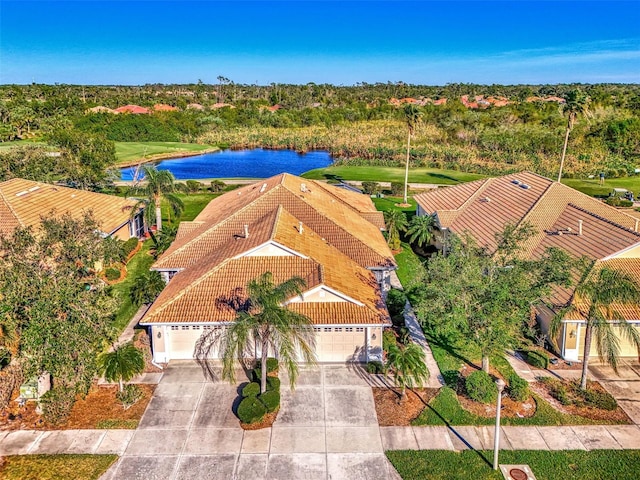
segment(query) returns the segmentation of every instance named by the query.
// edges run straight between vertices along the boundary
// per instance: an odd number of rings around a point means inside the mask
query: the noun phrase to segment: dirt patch
[[[407,390],[407,397],[401,406],[398,402],[399,396],[393,389],[373,387],[372,389],[378,422],[380,426],[410,426],[412,421],[420,415],[431,399],[437,395],[439,389],[429,388]]]
[[[139,385],[144,397],[126,411],[115,397],[119,387],[113,385],[101,386],[93,385],[85,399],[78,399],[75,404],[67,421],[63,424],[54,426],[46,424],[40,415],[36,413],[36,402],[28,402],[23,406],[19,406],[17,402],[12,401],[8,407],[0,412],[0,430],[19,430],[26,429],[45,430],[54,428],[59,430],[74,429],[119,428],[136,428],[138,422],[145,410],[152,396],[156,385]]]
[[[535,382],[531,384],[532,390],[539,394],[555,408],[561,412],[567,414],[575,415],[597,421],[615,424],[631,424],[633,423],[621,407],[618,406],[615,410],[607,410],[593,407],[570,405],[564,405],[551,395],[550,390],[550,385],[543,382]],[[596,381],[588,381],[588,389],[606,393],[606,389]]]
[[[504,397],[502,400],[501,416],[508,418],[527,418],[533,416],[536,411],[536,401],[531,397],[523,402],[517,402],[508,397]],[[469,412],[481,417],[490,418],[494,418],[496,413],[496,403],[486,404],[472,400],[464,395],[458,395],[458,399],[462,407]]]
[[[243,430],[257,430],[271,427],[275,421],[279,410],[279,406],[274,412],[266,414],[261,422],[254,423],[250,424],[246,424],[240,421],[240,425]]]

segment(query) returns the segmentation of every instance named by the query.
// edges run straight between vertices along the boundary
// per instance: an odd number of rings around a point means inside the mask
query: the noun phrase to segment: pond
[[[332,164],[332,159],[329,153],[325,151],[312,151],[304,154],[300,154],[292,150],[278,150],[252,149],[250,150],[229,150],[188,157],[173,159],[168,159],[155,163],[158,170],[170,170],[177,179],[234,178],[265,178],[285,172],[290,174],[299,175],[309,170],[326,167]],[[132,180],[135,169],[133,166],[121,169],[122,180]]]

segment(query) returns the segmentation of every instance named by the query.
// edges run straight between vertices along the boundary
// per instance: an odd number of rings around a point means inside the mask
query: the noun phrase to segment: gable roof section
[[[177,239],[152,267],[158,269],[176,269],[185,268],[221,245],[234,233],[242,233],[244,225],[281,206],[328,242],[363,267],[395,267],[393,256],[380,232],[379,227],[363,218],[358,210],[345,203],[341,192],[333,194],[326,193],[337,188],[285,174],[281,174],[258,183],[246,186],[223,195],[211,201],[193,222],[180,229]],[[366,211],[365,201],[358,199],[365,215],[374,216],[374,211]],[[372,204],[370,198],[362,196],[367,201]],[[196,221],[201,226],[195,227]]]
[[[48,215],[53,209],[57,215],[67,213],[77,216],[90,210],[100,225],[101,230],[106,233],[112,233],[129,220],[131,211],[137,202],[119,197],[16,178],[15,178],[10,180],[0,183],[0,230],[10,234],[18,225],[35,227],[40,224],[41,216]]]

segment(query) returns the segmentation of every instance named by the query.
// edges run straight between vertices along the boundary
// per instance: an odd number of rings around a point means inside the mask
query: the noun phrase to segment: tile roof
[[[332,245],[363,267],[383,267],[396,266],[393,256],[380,232],[380,226],[371,222],[380,223],[369,196],[359,195],[357,201],[352,197],[359,194],[347,192],[331,186],[286,174],[282,174],[227,193],[211,201],[193,222],[179,229],[179,234],[175,242],[154,264],[154,268],[168,270],[185,268],[216,249],[228,240],[229,236],[242,233],[244,225],[281,206]],[[199,227],[193,226],[198,221]]]
[[[353,323],[384,323],[387,315],[385,307],[382,302],[378,285],[372,272],[360,266],[304,225],[300,233],[300,222],[280,206],[248,226],[249,236],[237,235],[198,262],[175,275],[144,318],[144,323],[169,323],[177,321],[174,315],[184,315],[183,320],[204,317],[209,321],[230,320],[228,311],[218,311],[220,307],[207,306],[205,312],[201,311],[202,299],[222,298],[230,292],[243,292],[247,282],[267,271],[272,271],[276,283],[296,275],[306,280],[308,290],[321,284],[352,299],[362,305],[352,304],[359,315],[348,319]],[[297,256],[243,256],[269,240],[296,252]],[[319,309],[316,316],[312,307],[303,307],[313,321],[320,324],[326,310],[323,303],[309,303]],[[332,323],[343,323],[344,317],[337,317]],[[289,277],[286,270],[290,267]]]
[[[69,212],[73,215],[79,215],[90,210],[98,222],[102,231],[110,234],[129,220],[132,209],[137,202],[114,196],[16,178],[10,180],[0,183],[0,232],[11,233],[18,225],[25,226],[39,226],[41,216],[47,215],[54,209],[57,215]]]

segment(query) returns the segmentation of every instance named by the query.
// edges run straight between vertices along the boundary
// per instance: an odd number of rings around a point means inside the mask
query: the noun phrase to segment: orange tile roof
[[[353,206],[345,202],[347,196],[336,187],[286,174],[281,174],[227,193],[211,201],[193,222],[201,222],[199,229],[189,225],[189,232],[182,232],[173,244],[154,264],[154,268],[167,270],[184,268],[211,252],[227,241],[230,235],[241,233],[244,225],[250,223],[281,205],[289,212],[332,245],[363,267],[394,267],[395,262],[378,226],[362,217],[361,212],[370,217],[377,214],[367,210],[364,201],[373,202],[365,195]]]
[[[124,224],[129,221],[132,208],[137,202],[113,196],[16,178],[0,183],[0,230],[10,234],[16,226],[38,226],[42,215],[47,215],[53,210],[60,215],[68,212],[75,216],[91,210],[102,231],[106,233],[112,233]]]
[[[136,105],[124,105],[126,106],[119,107],[115,109],[115,112],[121,113],[142,114],[146,114],[150,113],[150,110],[144,107],[143,107]]]
[[[177,111],[178,109],[179,108],[170,105],[164,104],[155,104],[153,108],[156,111]]]

